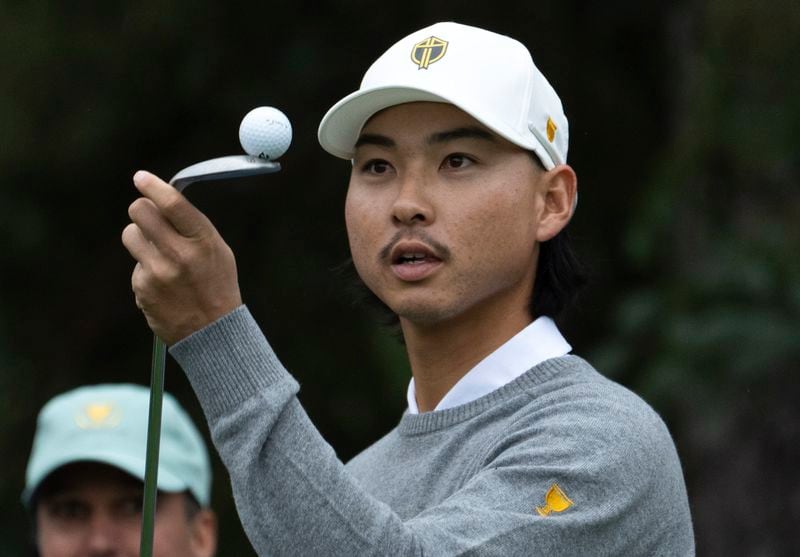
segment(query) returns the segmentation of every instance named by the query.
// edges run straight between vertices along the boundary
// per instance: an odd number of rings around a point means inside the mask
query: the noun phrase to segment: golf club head
[[[281,164],[256,157],[243,155],[235,155],[206,160],[185,168],[179,172],[169,181],[179,192],[193,182],[218,180],[258,175],[278,172],[281,168]]]

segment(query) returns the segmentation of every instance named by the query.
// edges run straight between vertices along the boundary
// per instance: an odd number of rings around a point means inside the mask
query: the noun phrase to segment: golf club
[[[224,180],[278,172],[282,168],[279,163],[269,160],[277,158],[285,152],[291,140],[291,126],[283,114],[271,107],[258,107],[245,116],[240,127],[240,142],[249,156],[239,155],[210,159],[184,168],[169,181],[180,192],[194,182]],[[154,334],[151,367],[151,381],[145,466],[144,493],[140,547],[140,557],[152,557],[159,454],[165,368],[167,348],[165,342]]]

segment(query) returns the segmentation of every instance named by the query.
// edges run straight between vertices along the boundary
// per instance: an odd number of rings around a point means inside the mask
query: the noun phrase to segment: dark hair
[[[529,306],[532,317],[547,316],[555,319],[564,313],[575,301],[580,290],[588,281],[588,276],[586,270],[577,257],[571,246],[567,229],[563,229],[554,237],[548,241],[541,243],[532,298]]]
[[[184,496],[184,501],[186,517],[190,523],[195,517],[203,508],[203,507],[196,498],[191,491],[187,490],[183,492]]]
[[[533,292],[529,307],[531,317],[547,316],[555,319],[561,315],[575,302],[578,292],[588,281],[588,275],[584,267],[580,262],[570,244],[568,231],[565,227],[555,236],[549,240],[541,243]],[[528,151],[531,158],[539,169],[543,172],[547,171],[540,158],[534,152]]]

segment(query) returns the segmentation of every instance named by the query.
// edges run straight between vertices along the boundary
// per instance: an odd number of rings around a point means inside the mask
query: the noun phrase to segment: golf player
[[[311,423],[297,399],[298,384],[283,367],[240,298],[233,254],[207,219],[163,180],[141,170],[133,180],[142,197],[132,203],[122,242],[137,261],[131,280],[136,299],[154,333],[163,338],[191,381],[208,419],[217,448],[229,471],[241,521],[260,555],[693,555],[693,532],[683,475],[673,442],[661,418],[637,396],[601,375],[572,351],[553,321],[581,281],[563,233],[577,205],[576,173],[567,164],[568,124],[558,95],[534,64],[526,47],[509,37],[454,23],[442,23],[417,31],[395,43],[369,67],[358,90],[336,103],[322,119],[318,136],[324,150],[353,164],[344,209],[352,260],[362,281],[398,318],[413,375],[408,391],[408,409],[395,429],[344,465]]]
[[[132,557],[139,555],[149,391],[146,387],[129,384],[107,384],[81,387],[57,396],[48,402],[40,412],[27,470],[23,501],[33,518],[35,554],[45,557],[109,556]],[[165,393],[158,477],[158,497],[154,534],[153,555],[157,557],[209,557],[215,554],[217,539],[216,517],[209,507],[211,476],[207,451],[200,435],[188,416],[171,395]]]

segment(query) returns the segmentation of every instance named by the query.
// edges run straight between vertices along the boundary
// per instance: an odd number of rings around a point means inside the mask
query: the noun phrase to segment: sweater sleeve
[[[311,423],[296,397],[299,386],[280,363],[246,307],[242,307],[176,344],[170,350],[187,375],[206,415],[214,443],[230,475],[238,513],[251,543],[259,555],[422,555],[422,550],[413,533],[388,506],[365,493],[347,471],[330,446]]]
[[[635,538],[659,517],[648,516],[654,504],[660,503],[658,486],[652,481],[653,460],[660,457],[647,446],[643,452],[632,446],[624,452],[618,462],[593,449],[593,458],[563,459],[561,468],[531,466],[531,454],[538,450],[527,429],[541,426],[522,422],[487,454],[480,469],[448,498],[406,521],[358,483],[313,426],[296,397],[298,384],[281,365],[249,312],[244,306],[176,344],[170,351],[187,374],[206,414],[215,446],[229,472],[239,516],[252,545],[259,555],[452,555],[473,554],[612,555],[636,547]],[[542,490],[531,493],[531,485],[549,486],[559,481],[566,490],[565,496],[574,498],[577,512],[547,518],[547,514],[558,509],[560,495],[556,491],[549,504]],[[674,555],[691,554],[690,539],[680,546],[669,544]],[[563,435],[591,436],[602,432],[578,432],[567,426]],[[605,431],[606,435],[617,436],[630,429],[630,441],[636,441],[635,427],[621,432]],[[594,496],[592,490],[611,491],[611,495]],[[592,497],[598,503],[590,506],[583,503]],[[633,551],[625,554],[659,554]],[[635,524],[645,515],[645,524]]]

